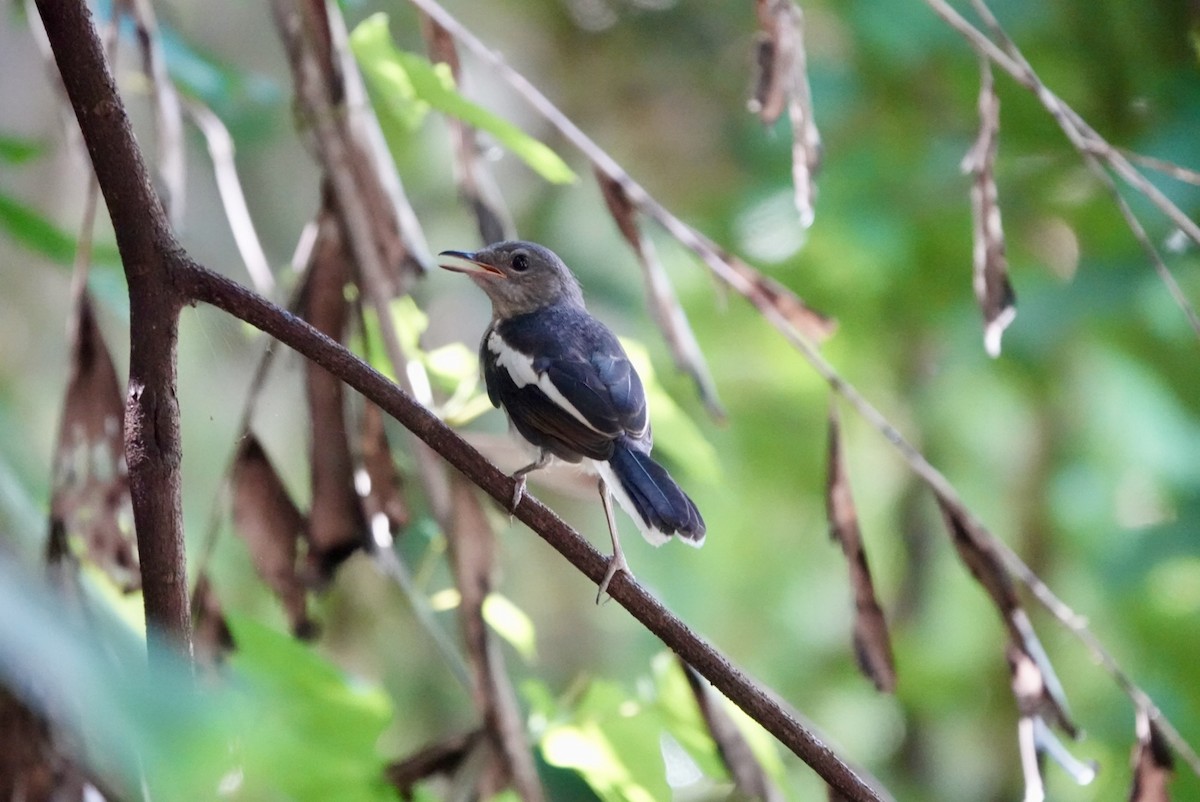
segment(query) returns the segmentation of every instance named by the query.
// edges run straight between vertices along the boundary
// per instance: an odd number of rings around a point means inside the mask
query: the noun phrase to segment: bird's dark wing
[[[546,447],[561,457],[563,445],[593,459],[608,459],[615,440],[625,435],[640,441],[648,436],[645,396],[641,382],[613,333],[581,309],[551,309],[499,322],[486,335],[481,352],[488,391],[493,404],[504,407],[520,433],[536,445]],[[521,361],[522,370],[510,367]],[[538,440],[550,438],[551,446]]]
[[[493,403],[505,410],[514,427],[530,443],[568,461],[577,462],[583,457],[605,460],[611,456],[615,437],[611,434],[597,431],[581,421],[548,396],[537,385],[529,384],[519,387],[509,372],[486,348],[483,357],[485,378]]]

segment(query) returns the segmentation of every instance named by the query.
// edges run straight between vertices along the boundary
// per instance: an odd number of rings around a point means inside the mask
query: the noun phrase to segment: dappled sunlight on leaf
[[[496,593],[490,593],[483,603],[483,615],[490,627],[507,642],[529,663],[537,659],[536,634],[533,623],[527,614],[506,597]]]
[[[455,90],[451,73],[447,65],[433,65],[420,56],[396,49],[388,33],[388,16],[380,13],[366,19],[351,33],[351,46],[375,92],[383,98],[383,110],[388,113],[397,114],[411,127],[418,123],[424,112],[414,110],[413,101],[417,100],[445,113],[453,115],[479,130],[491,134],[497,142],[520,158],[532,169],[550,183],[571,183],[576,178],[570,168],[549,148],[510,123],[467,100]]]

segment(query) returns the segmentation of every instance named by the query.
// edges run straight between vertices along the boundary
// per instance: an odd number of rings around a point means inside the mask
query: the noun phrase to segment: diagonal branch
[[[504,506],[512,502],[513,481],[427,409],[352,353],[300,319],[232,281],[182,257],[177,264],[177,281],[187,297],[211,304],[274,337],[338,377],[383,409],[473,482]],[[753,681],[625,573],[617,575],[609,585],[609,595],[681,657],[825,779],[852,800],[877,800],[880,796],[833,751],[795,719],[770,692]],[[606,573],[608,560],[554,512],[526,494],[513,513],[592,581],[598,584]]]

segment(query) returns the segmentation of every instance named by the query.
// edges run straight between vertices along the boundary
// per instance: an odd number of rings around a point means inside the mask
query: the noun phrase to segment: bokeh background
[[[456,1],[446,6],[533,82],[667,207],[840,322],[823,352],[957,487],[969,507],[1083,616],[1120,664],[1194,744],[1200,741],[1200,387],[1196,337],[1106,195],[1035,98],[1000,74],[999,191],[1019,312],[996,361],[986,356],[971,282],[970,184],[958,168],[977,131],[976,55],[922,3],[805,2],[810,82],[824,149],[814,226],[801,230],[791,200],[788,123],[764,129],[745,106],[753,84],[754,4],[640,0]],[[892,628],[900,684],[894,696],[880,696],[856,670],[850,642],[853,602],[841,551],[829,539],[823,504],[828,387],[745,301],[723,295],[695,259],[650,227],[711,366],[729,421],[711,421],[650,321],[638,266],[608,216],[585,162],[485,68],[464,54],[464,93],[553,146],[583,177],[572,187],[551,187],[503,152],[490,163],[522,237],[550,245],[580,274],[593,312],[647,349],[659,380],[711,446],[712,466],[661,443],[658,450],[700,505],[710,529],[704,549],[648,548],[623,518],[627,554],[637,577],[694,627],[813,721],[845,755],[869,769],[900,799],[1016,800],[1022,794],[1014,710],[999,618],[953,553],[933,502],[882,437],[846,410],[846,454],[872,569]],[[66,376],[70,254],[90,173],[64,120],[54,76],[42,61],[19,3],[0,12],[0,134],[37,144],[28,161],[0,163],[0,422],[0,536],[30,566],[44,537],[51,459]],[[1200,168],[1200,13],[1194,4],[1007,0],[993,9],[1045,81],[1114,144]],[[298,234],[318,206],[319,173],[295,127],[287,65],[266,4],[176,0],[156,4],[175,81],[210,104],[231,130],[251,215],[284,287]],[[383,687],[395,711],[378,748],[396,757],[473,724],[470,698],[456,684],[395,586],[362,557],[352,559],[316,606],[323,633],[313,648],[354,677]],[[592,677],[636,695],[662,646],[615,605],[595,606],[592,587],[531,533],[496,513],[503,558],[499,590],[530,617],[537,657],[507,656],[516,682],[535,679],[557,695]],[[199,555],[262,336],[210,310],[185,311],[179,369],[189,550]],[[1072,749],[1102,766],[1095,784],[1081,789],[1053,764],[1044,772],[1054,800],[1121,799],[1130,783],[1133,706],[1078,642],[1033,603],[1034,619],[1086,737]],[[475,223],[456,198],[446,127],[434,114],[400,148],[398,168],[433,251],[476,247]],[[180,238],[199,261],[246,282],[220,203],[201,136],[188,130],[188,189]],[[254,423],[298,501],[308,494],[299,358],[278,360]],[[424,346],[477,342],[489,315],[485,298],[460,277],[435,272],[414,293],[430,320]],[[215,548],[211,576],[230,614],[285,629],[282,612],[256,579],[246,548],[225,525]],[[91,284],[118,365],[128,358],[123,279],[103,223]],[[450,586],[434,524],[421,516],[397,545],[426,596]],[[1200,301],[1200,258],[1142,198],[1126,193],[1191,299]],[[127,36],[117,69],[144,146],[154,142],[145,84]],[[404,4],[343,3],[350,23],[384,9],[399,45],[424,53],[414,12]],[[538,488],[532,491],[607,549],[600,506]],[[788,799],[818,798],[822,786],[801,762],[784,755]],[[1155,183],[1195,219],[1200,188],[1154,176]],[[1200,798],[1200,781],[1182,766],[1174,798]],[[496,411],[469,425],[472,432],[502,432]],[[554,798],[590,798],[574,784]],[[437,619],[454,633],[452,611]]]

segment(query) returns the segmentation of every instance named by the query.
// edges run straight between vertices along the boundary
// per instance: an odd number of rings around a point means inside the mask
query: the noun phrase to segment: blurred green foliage
[[[922,4],[804,2],[810,75],[824,150],[814,227],[799,231],[790,201],[790,134],[784,121],[766,131],[743,109],[752,78],[754,24],[752,4],[619,0],[450,3],[451,10],[551,98],[667,207],[840,321],[825,355],[945,472],[974,511],[1068,601],[1192,743],[1200,743],[1200,540],[1200,385],[1196,339],[1114,208],[1036,100],[1002,76],[998,182],[1019,313],[997,361],[987,359],[971,287],[968,182],[957,166],[975,136],[978,71],[974,53]],[[654,410],[661,454],[684,476],[710,527],[705,549],[645,548],[625,521],[626,549],[635,574],[699,631],[815,722],[839,748],[902,799],[1014,800],[1021,794],[1014,711],[998,619],[951,551],[932,503],[877,432],[844,414],[847,457],[869,557],[893,631],[900,688],[881,698],[854,668],[846,569],[823,520],[826,387],[751,307],[718,291],[694,258],[650,228],[706,352],[730,421],[712,425],[651,324],[637,267],[591,182],[552,187],[514,158],[488,153],[522,236],[554,247],[580,275],[593,311],[646,348],[663,390],[715,455],[716,475],[703,456],[669,443],[664,403]],[[457,685],[396,588],[364,559],[353,558],[317,605],[324,634],[313,648],[288,643],[279,609],[257,580],[243,544],[223,529],[211,558],[213,581],[244,648],[232,667],[238,711],[128,685],[137,636],[118,637],[122,672],[74,650],[99,648],[58,616],[45,591],[8,593],[18,580],[0,582],[4,669],[74,668],[62,681],[88,689],[82,723],[123,737],[97,740],[173,766],[180,783],[221,778],[229,742],[242,745],[249,798],[324,798],[332,777],[372,800],[388,796],[371,781],[385,761],[476,725],[469,694]],[[32,567],[40,550],[59,400],[66,381],[67,272],[89,172],[69,149],[57,97],[24,22],[9,7],[0,21],[0,361],[0,539]],[[497,513],[503,564],[500,592],[531,620],[537,658],[509,653],[554,800],[613,796],[633,786],[664,799],[669,735],[718,787],[722,780],[660,663],[661,646],[614,605],[595,607],[592,589],[536,538]],[[1006,0],[993,9],[1045,81],[1116,145],[1200,168],[1200,78],[1195,10],[1186,3]],[[266,9],[259,4],[174,2],[161,5],[172,73],[185,92],[206,99],[232,126],[250,210],[281,277],[301,228],[317,207],[320,177],[292,123],[288,70]],[[262,337],[207,309],[185,312],[180,364],[189,547],[197,557]],[[1129,785],[1132,705],[1075,639],[1034,606],[1036,625],[1087,737],[1072,749],[1102,766],[1095,784],[1080,789],[1052,765],[1045,774],[1053,800],[1121,799]],[[390,145],[433,250],[474,247],[473,220],[456,199],[445,126],[433,115],[419,128],[391,132]],[[455,277],[431,274],[415,293],[431,375],[461,377],[463,341],[472,352],[489,315],[485,299]],[[308,497],[299,372],[294,357],[275,369],[254,423],[297,499]],[[198,136],[189,133],[189,213],[180,235],[196,259],[244,280]],[[493,75],[466,56],[461,94],[561,153],[578,175],[589,168]],[[452,587],[437,534],[423,515],[397,546],[427,596]],[[112,350],[124,364],[127,312],[112,268],[92,274]],[[149,154],[155,138],[135,50],[122,45],[119,80]],[[530,487],[600,545],[605,527],[598,505],[542,492],[534,476]],[[780,776],[790,800],[824,793],[804,765],[782,754]],[[1200,301],[1200,257],[1195,246],[1166,254],[1188,297]],[[423,53],[416,17],[407,6],[386,7],[398,49]],[[1153,175],[1154,182],[1195,219],[1200,188]],[[1147,203],[1126,193],[1156,243],[1171,242],[1172,229]],[[560,745],[570,738],[608,746],[610,758],[590,767]],[[1172,789],[1177,799],[1200,798],[1200,781],[1183,766]],[[351,25],[380,9],[367,2],[345,2]],[[112,260],[111,232],[100,228],[97,260]],[[470,423],[471,429],[503,430],[499,412]],[[129,751],[101,760],[132,771]],[[453,610],[435,614],[453,632]]]

